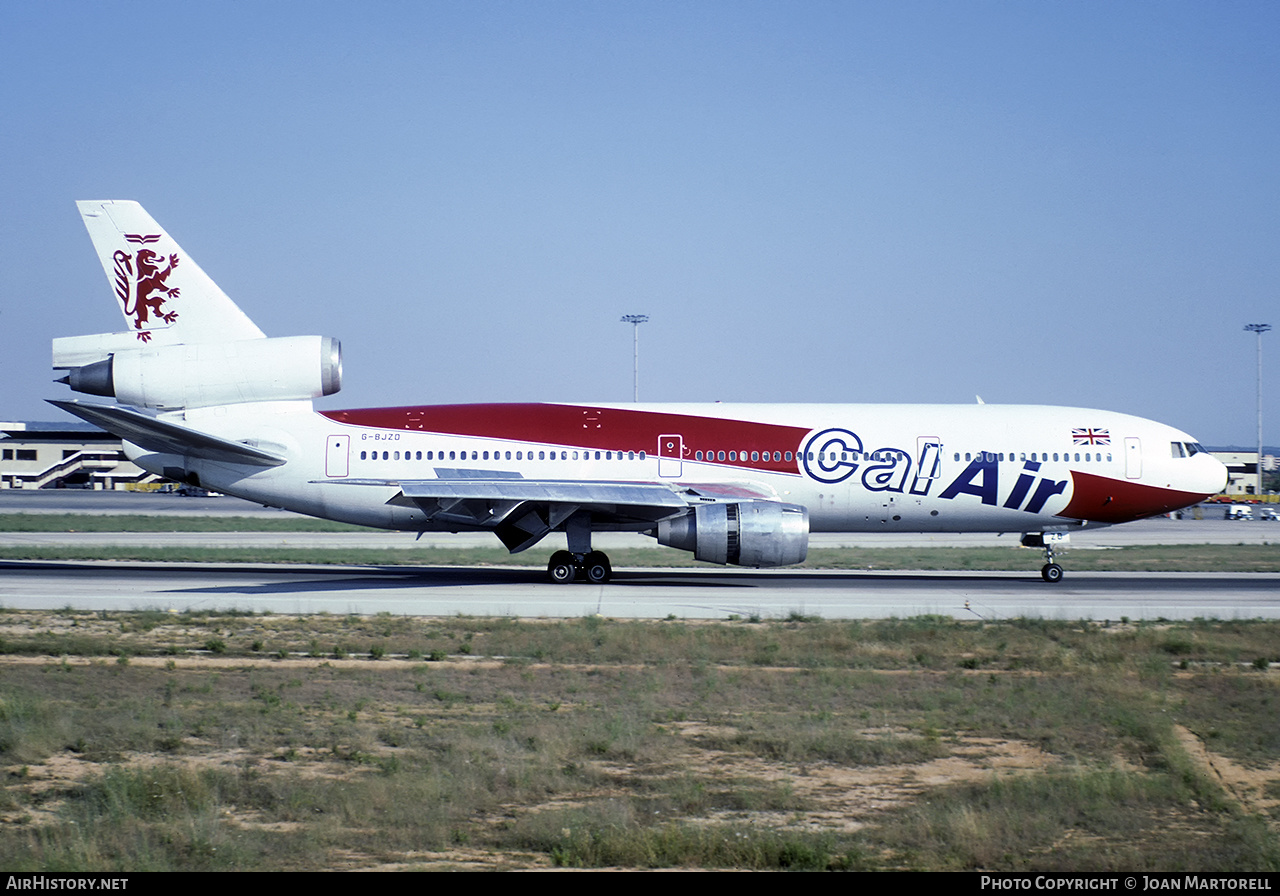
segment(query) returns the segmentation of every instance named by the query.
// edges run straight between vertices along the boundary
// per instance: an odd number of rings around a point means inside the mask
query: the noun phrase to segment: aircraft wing
[[[695,483],[681,482],[680,486],[684,493],[696,498],[709,499],[715,501],[764,500],[775,501],[783,500],[775,490],[759,482],[747,481],[724,481],[712,483]]]
[[[186,455],[210,460],[267,467],[279,466],[285,463],[286,459],[274,453],[239,442],[200,432],[178,424],[162,420],[129,407],[88,403],[72,400],[49,400],[52,404],[145,449],[159,453]]]
[[[401,490],[388,503],[415,506],[425,514],[426,520],[435,526],[492,529],[513,554],[532,546],[548,533],[563,526],[575,514],[588,514],[593,528],[642,529],[685,510],[691,503],[698,503],[697,496],[686,496],[678,486],[655,483],[618,481],[545,480],[499,477],[486,479],[466,477],[419,480],[341,480],[329,484],[393,486]]]

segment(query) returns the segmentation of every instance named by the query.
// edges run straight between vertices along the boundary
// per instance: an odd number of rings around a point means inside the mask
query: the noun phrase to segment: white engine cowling
[[[339,341],[331,337],[302,336],[254,339],[230,342],[147,347],[116,352],[106,359],[70,370],[64,381],[75,391],[114,397],[125,404],[160,409],[189,408],[262,401],[308,399],[336,393],[341,388],[341,354]]]
[[[699,505],[677,517],[659,522],[657,536],[659,543],[694,553],[697,559],[715,563],[754,567],[773,567],[802,563],[807,555],[809,524],[807,509],[802,506],[765,501]]]

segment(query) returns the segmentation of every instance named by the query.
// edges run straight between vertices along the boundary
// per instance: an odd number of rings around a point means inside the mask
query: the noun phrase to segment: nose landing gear
[[[1064,574],[1063,568],[1058,564],[1054,562],[1048,562],[1041,568],[1041,575],[1044,581],[1048,583],[1055,583],[1060,582]],[[1051,560],[1052,556],[1051,549],[1046,548],[1047,559]]]
[[[1043,548],[1045,556],[1045,564],[1041,570],[1042,579],[1047,583],[1054,584],[1060,582],[1064,575],[1063,567],[1054,561],[1054,544],[1061,545],[1065,543],[1069,537],[1067,533],[1059,532],[1046,532],[1042,533],[1027,533],[1022,536],[1021,542],[1022,546]]]

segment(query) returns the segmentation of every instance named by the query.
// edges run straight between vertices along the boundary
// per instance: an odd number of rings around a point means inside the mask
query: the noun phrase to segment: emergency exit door
[[[349,476],[349,435],[329,435],[326,441],[326,475],[335,478]]]

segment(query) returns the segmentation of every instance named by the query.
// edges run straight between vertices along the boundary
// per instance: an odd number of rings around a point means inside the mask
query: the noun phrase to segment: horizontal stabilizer
[[[50,400],[50,403],[149,451],[231,463],[270,467],[283,465],[287,460],[279,455],[235,441],[200,432],[178,424],[167,422],[128,407],[93,404],[70,400]]]

